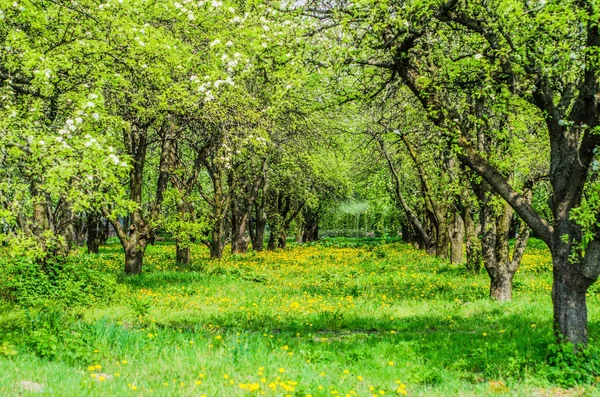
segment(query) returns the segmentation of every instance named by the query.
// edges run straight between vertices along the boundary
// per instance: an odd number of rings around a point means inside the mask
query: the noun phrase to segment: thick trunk
[[[136,275],[141,273],[142,269],[143,259],[146,247],[146,243],[142,242],[137,243],[135,242],[130,242],[125,249],[125,273],[128,275]]]
[[[304,240],[304,234],[303,225],[301,224],[299,225],[298,226],[296,232],[296,244],[299,245],[303,244]]]
[[[446,222],[445,217],[440,217],[436,225],[436,234],[437,236],[435,246],[435,255],[442,259],[447,259],[449,255],[450,237],[448,227]]]
[[[458,264],[463,263],[464,260],[463,245],[465,233],[464,223],[461,216],[458,214],[454,214],[453,218],[453,222],[451,224],[452,229],[450,237],[451,241],[450,249],[451,253],[451,262],[454,264]]]
[[[564,233],[557,233],[552,249],[553,263],[553,282],[552,295],[554,314],[554,330],[560,342],[567,342],[573,344],[576,350],[588,343],[588,326],[586,296],[588,288],[598,277],[599,270],[598,263],[600,259],[600,241],[591,241],[586,248],[585,256],[579,259],[578,263],[573,263],[569,258],[570,254],[574,248],[560,239],[560,235],[569,233],[565,231]]]
[[[232,234],[231,246],[232,254],[242,254],[247,252],[248,248],[249,239],[246,235],[246,233],[248,222],[248,212],[239,209],[238,203],[234,202],[232,204],[231,218]]]
[[[480,204],[480,217],[482,237],[481,242],[481,251],[485,268],[490,278],[490,298],[501,301],[507,301],[512,299],[512,281],[518,266],[514,266],[509,260],[508,243],[508,231],[512,210],[507,206],[502,206],[502,211],[499,215],[495,213],[489,184],[483,183],[478,186],[476,191]]]
[[[315,214],[310,214],[305,221],[303,229],[302,238],[303,242],[313,242],[318,240],[318,232],[319,216]]]
[[[252,240],[252,244],[253,250],[259,252],[263,250],[264,246],[264,235],[265,231],[266,223],[263,219],[256,219],[255,226]]]
[[[181,246],[178,242],[176,245],[176,260],[177,264],[187,266],[190,264],[190,248],[187,246]]]
[[[556,258],[553,259],[554,269],[554,277],[552,291],[552,295],[554,315],[554,328],[555,332],[562,342],[568,342],[574,345],[586,345],[588,341],[586,292],[586,288],[581,288],[570,274],[568,259]],[[563,271],[556,271],[561,268]]]
[[[99,250],[100,242],[100,228],[102,227],[101,220],[94,216],[88,216],[87,223],[87,238],[86,242],[88,251],[88,254],[98,254]]]
[[[514,272],[512,272],[508,269],[500,265],[495,273],[490,273],[490,297],[495,300],[502,301],[510,301],[512,298],[512,281],[514,276]]]
[[[232,242],[232,253],[235,254],[242,254],[247,252],[248,246],[248,240],[246,236],[240,233],[235,233],[233,234],[231,244]]]
[[[212,238],[210,246],[210,259],[218,259],[222,258],[223,248],[223,227],[222,222],[218,222],[213,229],[211,235]]]

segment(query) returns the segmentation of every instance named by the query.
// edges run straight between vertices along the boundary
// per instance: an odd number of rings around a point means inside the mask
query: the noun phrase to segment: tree
[[[413,2],[379,7],[373,1],[346,8],[342,3],[330,9],[316,9],[310,11],[319,18],[329,15],[362,45],[346,52],[351,63],[386,70],[376,81],[385,83],[399,79],[421,103],[429,118],[457,146],[457,158],[484,179],[549,247],[553,257],[554,280],[553,284],[554,324],[560,340],[579,345],[587,344],[586,290],[600,275],[600,243],[595,225],[595,185],[592,181],[595,150],[600,142],[598,92],[598,51],[600,40],[598,24],[599,5],[591,1],[577,1],[532,3],[511,0],[492,2],[451,0],[447,1]],[[473,101],[480,97],[487,105],[504,96],[519,98],[527,109],[533,108],[544,121],[550,149],[551,219],[546,219],[534,210],[523,192],[519,192],[488,156],[471,140],[474,134],[467,121],[473,114]],[[497,140],[497,131],[486,131],[486,136]]]

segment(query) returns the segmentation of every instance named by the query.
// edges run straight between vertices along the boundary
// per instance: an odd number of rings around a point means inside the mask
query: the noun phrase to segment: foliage
[[[97,258],[86,256],[71,256],[64,258],[52,259],[41,263],[25,258],[3,258],[0,262],[0,272],[3,276],[0,282],[0,297],[21,307],[39,307],[50,301],[55,306],[69,307],[103,305],[113,301],[118,288],[115,276],[94,269],[94,262]]]

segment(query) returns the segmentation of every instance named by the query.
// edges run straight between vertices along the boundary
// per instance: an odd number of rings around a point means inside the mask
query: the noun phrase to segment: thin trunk
[[[88,254],[98,254],[101,241],[100,236],[101,235],[102,221],[99,217],[91,214],[89,214],[87,220],[87,238],[86,242],[87,246]]]
[[[185,230],[179,229],[177,231],[175,240],[176,242],[176,262],[181,265],[186,266],[190,264],[191,257],[190,256],[190,250],[189,245],[190,241],[189,236],[184,236]],[[183,223],[188,221],[194,217],[190,213],[190,206],[185,202],[183,198],[179,198],[177,205],[177,210],[179,222]]]
[[[436,235],[435,252],[436,256],[442,259],[447,259],[449,255],[450,237],[448,226],[445,218],[445,214],[439,213],[436,216],[436,225],[435,223]]]
[[[259,252],[263,250],[264,246],[264,236],[266,225],[266,220],[262,219],[258,219],[254,222],[255,226],[254,231],[254,235],[252,239],[252,244],[253,250]]]
[[[467,270],[476,274],[480,274],[482,263],[481,246],[477,234],[477,226],[473,219],[473,216],[471,212],[471,205],[466,205],[463,211],[463,216],[465,229],[466,243],[466,264]]]
[[[267,250],[272,251],[276,249],[277,240],[275,236],[275,234],[273,230],[271,230],[270,233],[267,246]]]
[[[454,213],[451,225],[451,236],[450,234],[451,244],[450,248],[451,254],[451,262],[455,264],[463,263],[464,259],[463,246],[465,234],[465,229],[463,220],[459,213]]]

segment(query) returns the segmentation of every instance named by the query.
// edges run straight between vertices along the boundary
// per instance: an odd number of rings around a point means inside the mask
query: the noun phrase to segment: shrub
[[[11,302],[24,307],[37,306],[49,301],[54,305],[63,306],[88,306],[109,303],[116,293],[117,287],[116,276],[95,270],[93,265],[94,256],[87,256],[67,257],[47,259],[42,263],[28,258],[5,258],[0,260],[0,300]]]

